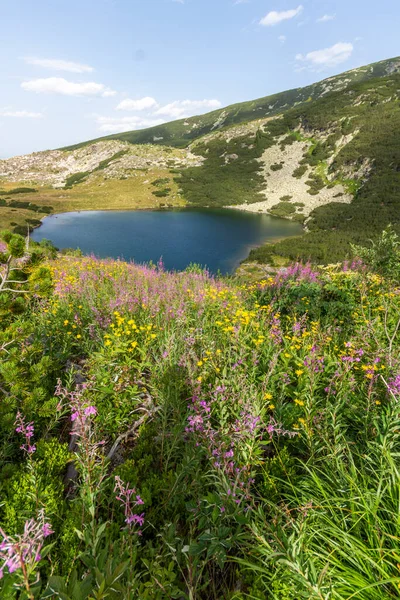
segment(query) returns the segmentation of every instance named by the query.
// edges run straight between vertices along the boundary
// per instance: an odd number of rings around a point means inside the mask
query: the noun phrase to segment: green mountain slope
[[[343,259],[350,249],[350,243],[362,243],[378,234],[391,222],[400,232],[400,76],[396,74],[371,82],[366,82],[352,86],[344,93],[334,93],[307,107],[297,108],[287,112],[279,122],[270,123],[276,133],[287,133],[291,135],[300,128],[307,135],[320,137],[305,155],[303,160],[305,165],[311,165],[314,170],[313,179],[316,185],[310,189],[343,183],[353,195],[351,203],[334,202],[315,208],[307,222],[308,233],[299,240],[297,244],[282,242],[275,247],[277,252],[291,258],[302,257],[324,262]],[[346,135],[350,141],[341,147],[340,143]]]
[[[333,91],[341,91],[358,82],[366,81],[400,71],[400,56],[355,69],[303,88],[294,89],[255,100],[236,104],[203,115],[175,121],[143,130],[114,134],[64,148],[66,150],[73,150],[100,140],[116,140],[129,142],[133,144],[156,143],[161,145],[184,146],[201,136],[224,127],[266,117],[270,117],[297,105],[316,100]]]
[[[192,152],[203,157],[204,161],[201,166],[182,169],[179,182],[185,198],[192,204],[218,206],[237,205],[248,210],[267,212],[274,215],[292,218],[305,222],[307,233],[296,241],[289,240],[254,251],[252,258],[267,261],[273,253],[291,258],[313,259],[322,262],[343,259],[350,250],[350,242],[361,243],[376,235],[391,222],[400,229],[400,74],[394,73],[388,76],[350,85],[343,91],[332,92],[315,101],[292,108],[276,119],[255,122],[251,127],[241,126],[206,136],[192,145]]]

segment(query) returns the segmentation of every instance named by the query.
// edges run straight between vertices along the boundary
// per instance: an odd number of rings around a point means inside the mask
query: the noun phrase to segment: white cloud
[[[334,67],[348,60],[351,56],[354,48],[351,43],[340,42],[331,47],[320,50],[310,52],[305,55],[301,54],[296,54],[296,60],[308,63],[309,66],[315,70],[322,69],[326,67]]]
[[[25,118],[31,118],[35,119],[42,118],[44,114],[35,112],[24,110],[19,110],[15,111],[6,109],[1,110],[0,108],[0,116],[2,117]]]
[[[278,39],[281,43],[285,43],[285,42],[287,38],[285,35],[280,35],[278,38]]]
[[[86,73],[94,71],[93,67],[83,64],[69,61],[54,59],[43,59],[35,57],[24,57],[24,61],[28,64],[37,66],[58,71],[65,71],[73,73]]]
[[[278,24],[283,21],[292,19],[297,16],[302,12],[304,7],[300,5],[295,9],[280,12],[276,11],[271,11],[264,17],[260,20],[259,24],[265,26],[273,26]]]
[[[106,97],[115,96],[116,92],[107,87],[103,84],[92,82],[87,82],[79,83],[68,81],[63,78],[52,77],[50,78],[37,79],[21,83],[21,86],[24,90],[39,93],[50,93],[71,96],[97,96]]]
[[[143,118],[135,116],[123,117],[118,118],[112,117],[97,116],[96,119],[100,131],[110,133],[124,132],[144,128],[150,127],[162,124],[164,121],[161,119],[147,118]]]
[[[321,17],[317,19],[317,23],[318,22],[322,23],[334,20],[336,17],[336,15],[332,15],[326,14]]]
[[[158,107],[158,103],[154,98],[150,97],[145,97],[137,100],[127,99],[122,101],[117,105],[116,110],[139,111],[147,110]]]
[[[208,100],[194,101],[188,100],[180,101],[176,101],[161,107],[156,111],[155,115],[162,115],[174,119],[189,117],[199,113],[200,112],[204,112],[208,110],[214,110],[220,108],[222,105],[220,101],[215,99]]]

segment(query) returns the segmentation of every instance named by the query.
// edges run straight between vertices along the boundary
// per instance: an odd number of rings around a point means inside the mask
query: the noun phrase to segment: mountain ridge
[[[59,150],[73,150],[99,141],[118,140],[137,144],[149,143],[178,146],[186,145],[199,137],[216,129],[231,125],[261,118],[261,114],[256,117],[251,113],[267,109],[262,118],[271,117],[278,114],[289,105],[293,98],[299,98],[299,92],[302,100],[295,100],[300,103],[307,102],[310,97],[314,100],[331,91],[338,91],[338,87],[345,90],[347,85],[400,71],[400,56],[398,56],[353,69],[303,87],[294,88],[252,100],[237,103],[197,116],[180,119],[149,128],[107,135],[84,142],[63,147]],[[327,82],[336,82],[337,87],[329,89],[331,84]],[[343,79],[350,75],[352,76],[347,82]],[[221,119],[220,125],[214,125]],[[183,134],[179,133],[182,126]],[[277,105],[272,107],[271,102]],[[193,127],[189,132],[188,127]]]

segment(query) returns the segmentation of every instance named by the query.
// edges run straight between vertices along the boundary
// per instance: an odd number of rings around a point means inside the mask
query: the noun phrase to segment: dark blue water
[[[300,224],[262,214],[255,214],[225,209],[178,209],[167,211],[99,211],[73,212],[49,216],[44,219],[42,226],[34,231],[32,237],[36,242],[45,238],[50,240],[59,248],[80,248],[84,254],[94,253],[97,257],[108,257],[121,258],[139,263],[151,261],[157,262],[161,257],[167,269],[183,270],[191,263],[197,263],[207,267],[213,272],[231,273],[247,255],[250,249],[265,242],[300,234],[302,230]]]

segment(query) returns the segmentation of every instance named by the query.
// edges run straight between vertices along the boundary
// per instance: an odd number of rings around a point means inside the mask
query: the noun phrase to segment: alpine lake
[[[139,263],[152,262],[157,263],[161,258],[167,270],[183,270],[191,264],[195,263],[208,268],[211,273],[231,274],[248,255],[251,249],[264,243],[302,234],[301,224],[263,214],[253,213],[230,209],[185,209],[129,211],[86,211],[63,213],[49,216],[44,219],[41,226],[32,233],[32,240],[39,241],[46,239],[51,240],[58,249],[78,248],[85,254],[93,254],[100,258],[111,257]]]

